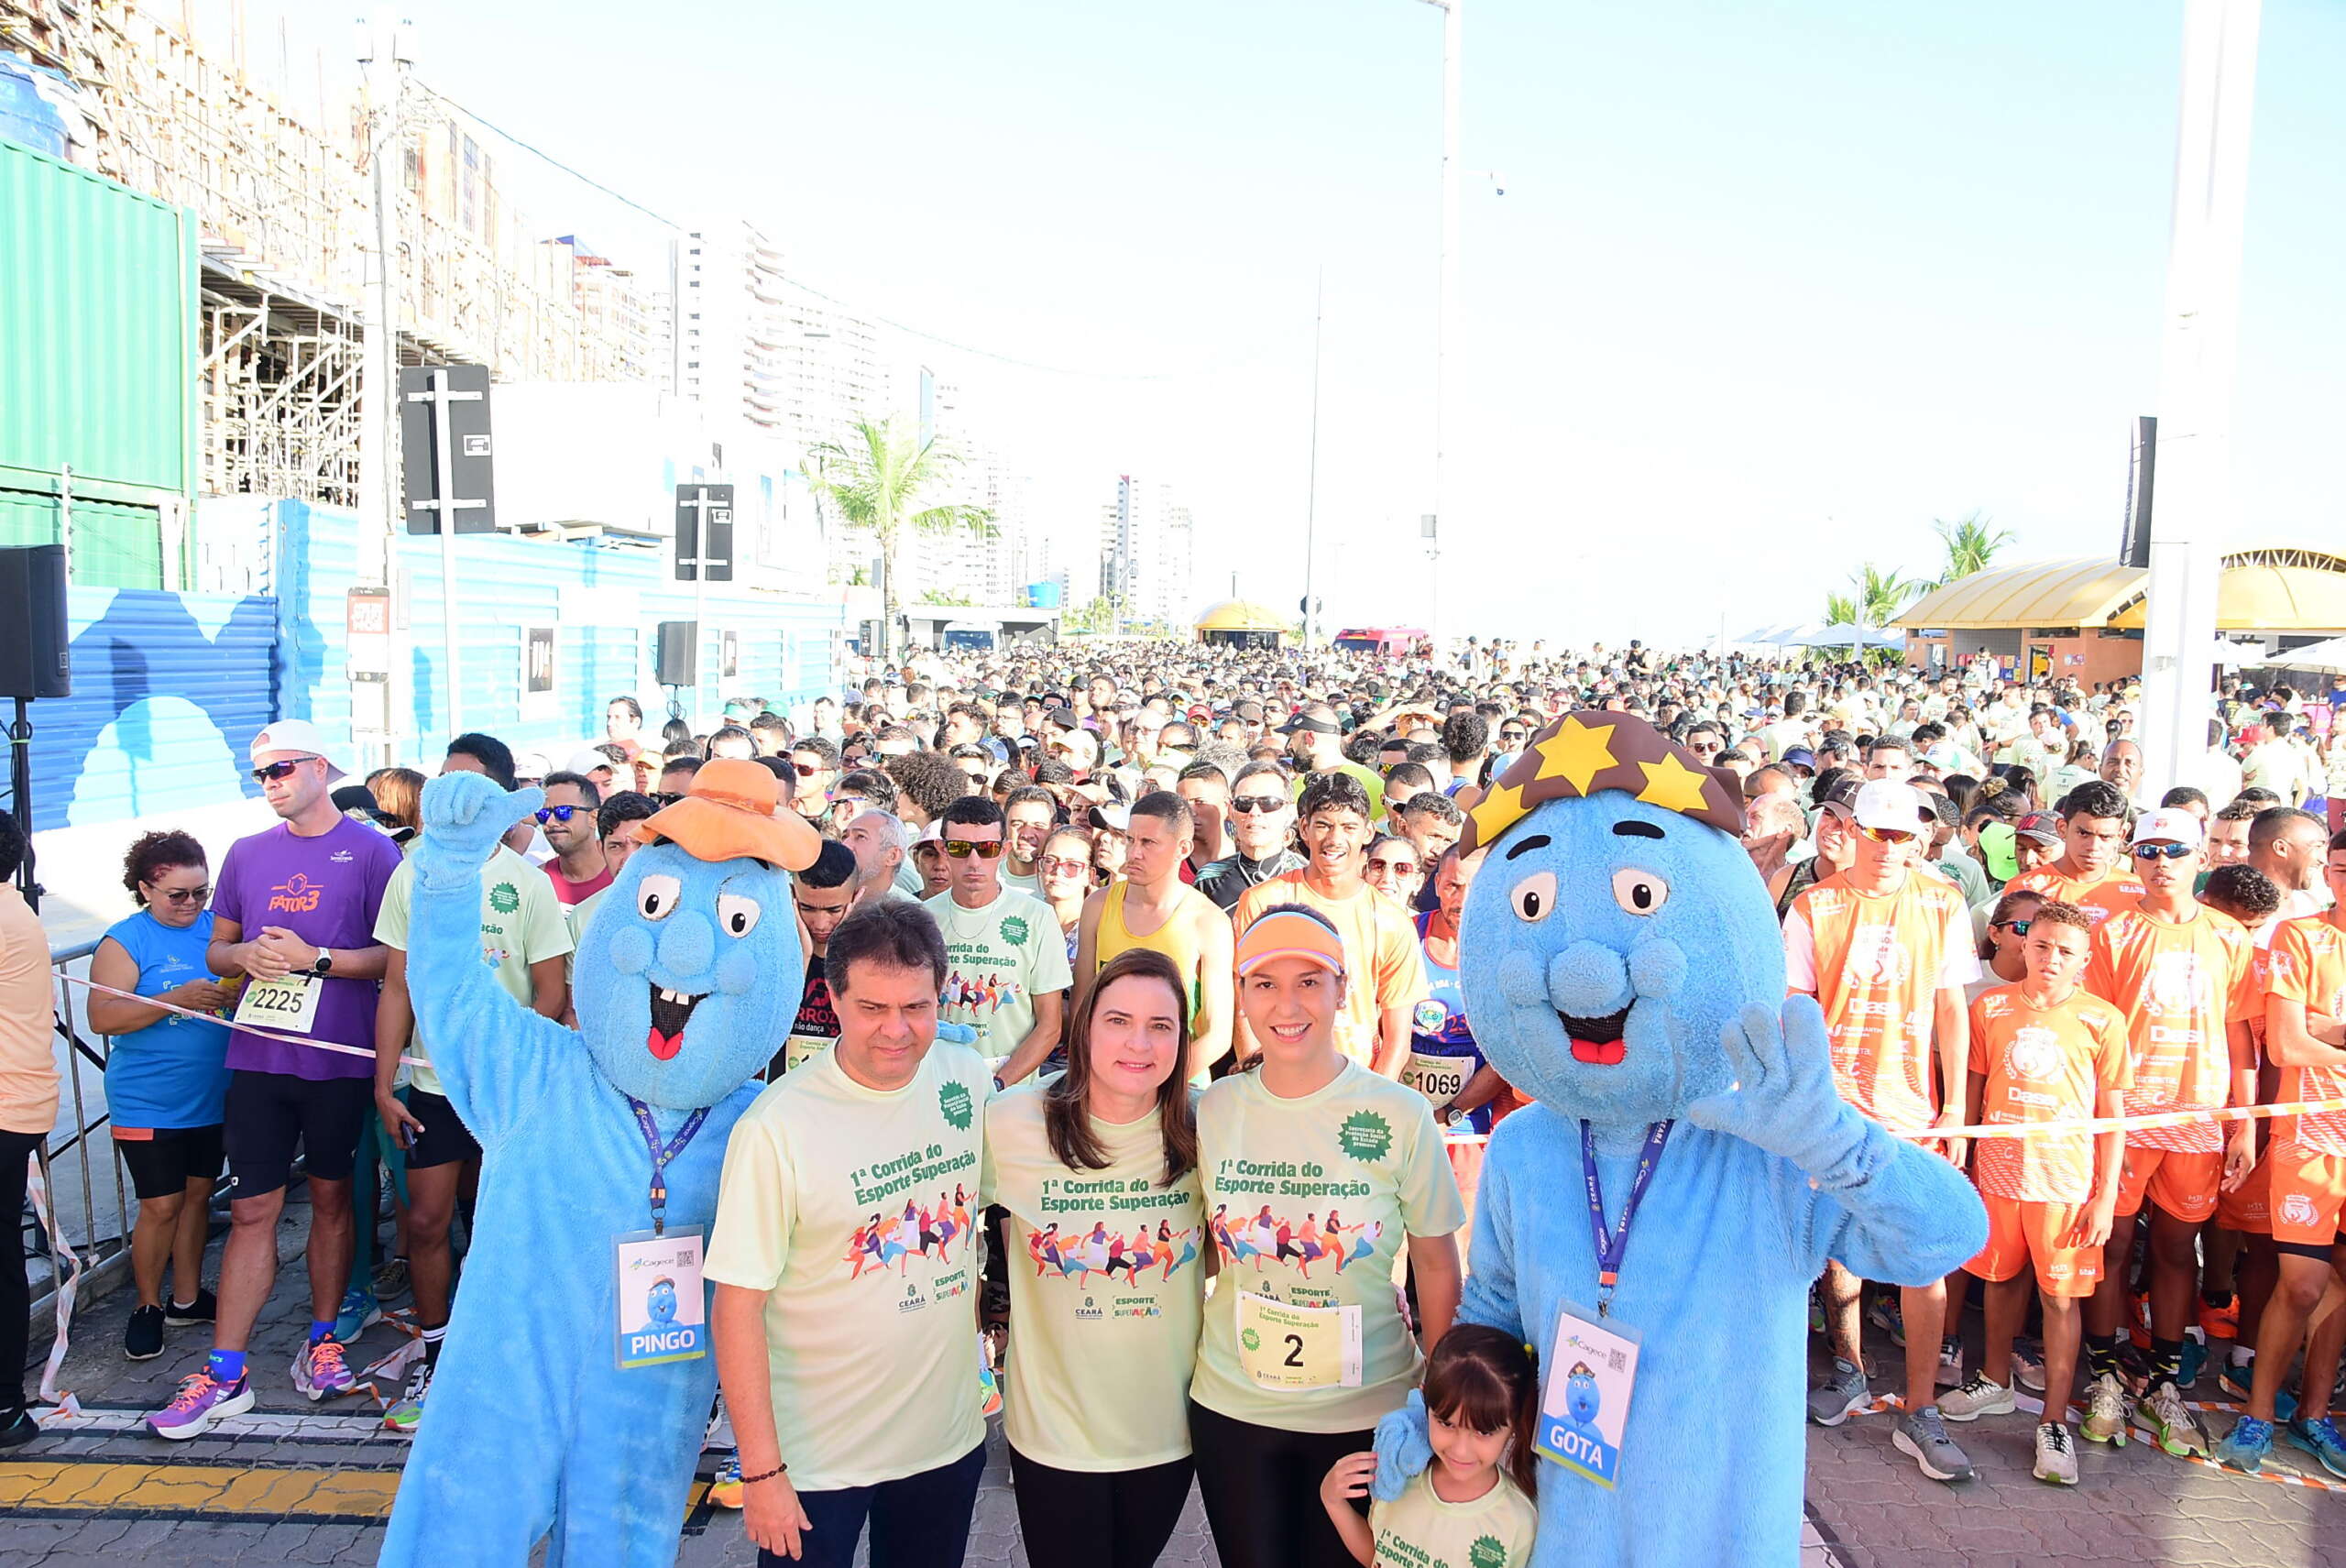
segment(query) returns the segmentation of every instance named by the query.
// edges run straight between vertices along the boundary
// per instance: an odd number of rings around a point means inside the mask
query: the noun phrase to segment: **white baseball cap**
[[[2169,806],[2145,812],[2138,818],[2131,841],[2137,846],[2148,842],[2175,842],[2197,849],[2204,842],[2204,830],[2198,817],[2187,810]]]
[[[266,752],[288,752],[318,757],[326,762],[328,783],[347,776],[345,771],[338,764],[323,734],[314,723],[302,719],[287,718],[268,725],[256,734],[249,747],[250,760],[258,765]]]
[[[1851,810],[1858,827],[1919,833],[1925,824],[1935,820],[1935,814],[1924,806],[1920,792],[1902,782],[1884,779],[1866,782],[1858,791]]]
[[[614,766],[609,758],[598,751],[590,748],[575,752],[570,756],[561,771],[586,774],[598,768],[610,768]]]

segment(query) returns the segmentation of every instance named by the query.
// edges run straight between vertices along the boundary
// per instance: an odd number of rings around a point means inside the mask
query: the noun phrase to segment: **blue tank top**
[[[1433,912],[1420,913],[1414,922],[1430,985],[1429,994],[1418,1003],[1412,1016],[1410,1061],[1404,1069],[1403,1079],[1435,1102],[1448,1100],[1483,1064],[1484,1059],[1468,1026],[1459,970],[1440,965],[1423,947]],[[1489,1134],[1494,1108],[1487,1103],[1469,1111],[1453,1131]]]
[[[105,1086],[110,1118],[116,1127],[162,1129],[202,1127],[221,1124],[229,1074],[225,1063],[230,1030],[223,1024],[170,1014],[139,1031],[113,1038],[107,1058]],[[207,909],[188,928],[170,928],[143,909],[110,928],[106,935],[124,948],[139,970],[135,990],[141,996],[155,996],[188,981],[209,978],[205,953],[214,930],[214,915]]]

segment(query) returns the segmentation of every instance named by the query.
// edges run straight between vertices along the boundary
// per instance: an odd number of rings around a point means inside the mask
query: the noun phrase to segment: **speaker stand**
[[[29,722],[27,699],[20,696],[14,698],[15,718],[7,732],[10,751],[11,805],[27,839],[27,849],[16,876],[17,884],[28,906],[38,914],[42,889],[35,875],[35,860],[32,845],[33,825],[30,777],[30,748],[33,730]]]

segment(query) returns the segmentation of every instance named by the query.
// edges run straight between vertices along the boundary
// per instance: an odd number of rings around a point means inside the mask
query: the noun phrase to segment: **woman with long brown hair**
[[[1149,1568],[1172,1535],[1193,1474],[1187,1406],[1201,1319],[1205,1245],[1192,1095],[1186,1081],[1189,1011],[1181,975],[1164,953],[1135,948],[1112,958],[1084,992],[1069,1021],[1064,1075],[995,1097],[987,1106],[981,1200],[1009,1212],[1004,1250],[1035,1265],[1010,1269],[1011,1345],[1004,1377],[1004,1419],[1022,1530],[1034,1568]]]

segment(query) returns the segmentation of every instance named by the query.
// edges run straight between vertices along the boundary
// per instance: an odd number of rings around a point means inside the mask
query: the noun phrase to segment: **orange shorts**
[[[2239,1189],[2220,1193],[2215,1219],[2220,1227],[2253,1234],[2269,1235],[2272,1230],[2269,1205],[2271,1173],[2269,1160],[2259,1159]]]
[[[2329,1247],[2339,1238],[2341,1209],[2346,1206],[2346,1156],[2323,1155],[2295,1142],[2273,1144],[2263,1165],[2270,1171],[2269,1212],[2271,1220],[2270,1233],[2275,1242]]]
[[[2202,1223],[2217,1212],[2224,1158],[2222,1151],[2189,1152],[2138,1147],[2130,1142],[2124,1151],[2121,1177],[2115,1212],[2118,1217],[2131,1217],[2140,1212],[2145,1194],[2156,1209],[2189,1224]]]
[[[2090,1203],[2036,1202],[2004,1198],[1980,1193],[1989,1219],[1989,1236],[1984,1250],[1964,1266],[1966,1271],[1991,1283],[2012,1279],[2033,1261],[2041,1292],[2051,1297],[2083,1298],[2091,1296],[2102,1276],[2103,1246],[2074,1247],[2062,1245],[2061,1239]]]

